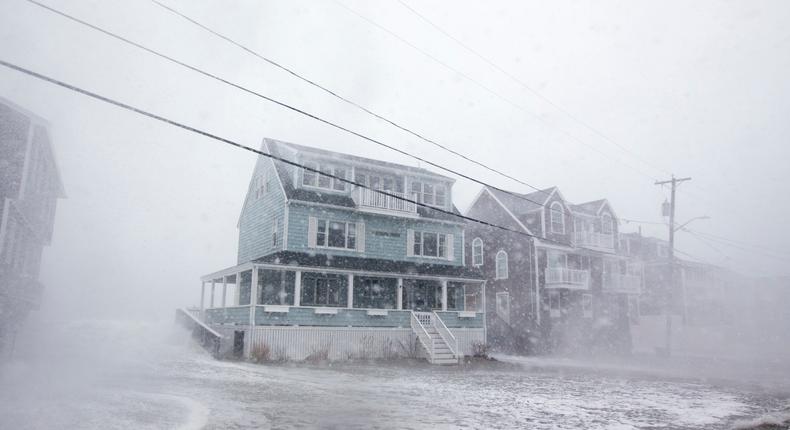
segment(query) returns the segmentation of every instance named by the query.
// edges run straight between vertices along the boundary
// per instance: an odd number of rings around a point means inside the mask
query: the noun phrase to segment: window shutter
[[[364,222],[356,222],[356,245],[357,251],[365,253],[365,226]]]
[[[407,246],[406,255],[410,257],[415,255],[414,254],[414,231],[408,228],[407,233]]]
[[[446,248],[447,256],[446,256],[448,260],[453,261],[454,259],[454,235],[450,234],[446,234]]]
[[[314,217],[308,217],[308,248],[316,248],[317,244],[317,219]]]

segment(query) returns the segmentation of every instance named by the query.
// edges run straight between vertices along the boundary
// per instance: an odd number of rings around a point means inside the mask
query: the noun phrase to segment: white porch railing
[[[393,197],[393,195],[406,199],[413,200],[405,193],[390,191],[386,191],[387,195],[377,191],[366,188],[356,187],[352,194],[352,198],[359,208],[369,208],[383,210],[410,213],[417,213],[417,207],[415,203],[405,200]]]
[[[433,357],[434,353],[433,342],[431,337],[423,325],[418,318],[417,313],[413,312],[411,314],[411,326],[412,330],[417,336],[420,342],[428,353],[429,360]]]
[[[455,337],[438,315],[434,311],[433,316],[433,326],[439,334],[442,339],[455,357],[459,357],[459,346],[457,338]]]
[[[574,243],[579,246],[598,248],[613,250],[614,248],[614,234],[608,234],[585,231],[576,231],[574,234]]]
[[[547,285],[558,285],[560,284],[570,286],[570,288],[587,289],[589,288],[589,272],[586,270],[581,270],[562,268],[547,268],[545,273]]]
[[[609,273],[604,275],[602,288],[604,292],[615,293],[635,294],[639,294],[641,290],[641,277],[636,275],[626,275],[613,273]]]

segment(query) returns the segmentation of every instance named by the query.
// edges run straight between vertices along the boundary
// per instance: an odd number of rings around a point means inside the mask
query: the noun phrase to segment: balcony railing
[[[581,289],[589,289],[589,272],[586,270],[581,270],[562,268],[547,268],[545,273],[546,275],[546,285],[562,288]]]
[[[612,273],[604,274],[602,288],[604,292],[613,293],[639,294],[641,289],[641,277],[636,275],[627,275]]]
[[[417,214],[417,206],[412,202],[393,197],[396,196],[411,200],[412,198],[405,193],[390,191],[386,191],[386,194],[366,188],[356,187],[351,196],[359,208],[408,213],[413,214]]]
[[[614,235],[594,232],[582,231],[578,231],[574,233],[574,243],[578,246],[597,248],[612,250],[614,249]]]

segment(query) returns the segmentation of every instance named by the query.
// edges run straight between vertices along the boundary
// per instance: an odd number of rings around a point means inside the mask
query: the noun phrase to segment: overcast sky
[[[528,86],[532,92],[432,28],[397,1],[284,1],[202,2],[162,0],[206,24],[314,80],[441,143],[541,188],[556,185],[572,203],[608,197],[619,217],[658,223],[667,190],[652,184],[673,174],[693,177],[678,192],[678,221],[706,215],[712,219],[695,221],[690,228],[760,248],[738,248],[679,232],[677,249],[711,263],[729,265],[749,275],[788,274],[790,147],[790,28],[790,3],[783,1],[590,1],[514,2],[403,1]],[[44,310],[75,315],[167,315],[173,307],[198,303],[199,276],[235,264],[237,237],[236,223],[255,159],[251,154],[118,109],[0,67],[0,94],[48,119],[68,199],[59,203],[53,244],[46,252],[42,277],[48,288]],[[265,137],[415,165],[414,161],[169,63],[21,0],[0,1],[0,58],[255,147]],[[528,193],[531,189],[474,166],[380,122],[207,33],[148,1],[48,1],[50,5],[179,59],[383,141],[504,188]],[[454,188],[456,205],[464,211],[481,187],[461,179]],[[533,93],[537,92],[596,130],[591,131]],[[666,227],[644,223],[643,232],[666,237]],[[636,231],[638,224],[622,223],[622,231]],[[407,43],[369,22],[384,26]]]

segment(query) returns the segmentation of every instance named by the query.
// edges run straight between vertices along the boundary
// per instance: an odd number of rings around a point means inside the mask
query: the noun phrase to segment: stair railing
[[[429,361],[433,360],[434,353],[433,342],[425,327],[421,324],[414,311],[411,311],[411,327],[413,331],[417,336],[420,342],[429,354]]]
[[[459,352],[459,345],[457,339],[447,327],[436,312],[433,312],[433,316],[432,321],[434,327],[455,357],[458,358],[460,357]]]

